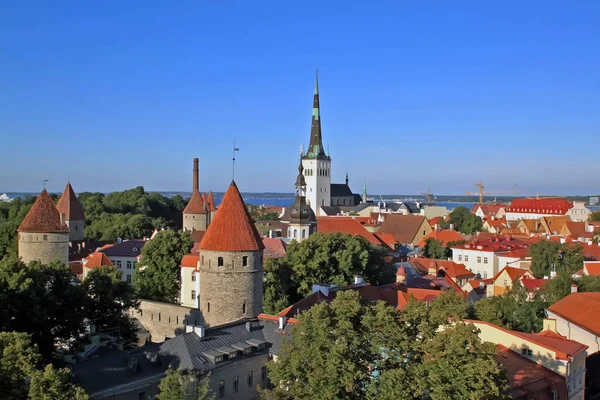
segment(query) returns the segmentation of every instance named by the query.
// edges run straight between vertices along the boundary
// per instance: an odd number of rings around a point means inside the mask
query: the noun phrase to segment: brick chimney
[[[402,265],[398,270],[396,274],[396,282],[401,284],[405,284],[406,282],[406,271],[404,267]]]
[[[198,191],[199,189],[199,160],[198,158],[194,158],[193,163],[193,191]]]
[[[575,293],[578,292],[578,285],[573,283],[571,286],[571,293]]]

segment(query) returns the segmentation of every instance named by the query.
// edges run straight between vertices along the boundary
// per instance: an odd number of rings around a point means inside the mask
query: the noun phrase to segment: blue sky
[[[192,157],[201,158],[201,189],[224,190],[231,180],[231,150],[234,137],[239,148],[236,180],[243,191],[293,191],[300,145],[308,143],[315,67],[319,68],[323,135],[333,160],[333,180],[341,183],[347,170],[354,190],[359,192],[365,179],[372,194],[432,191],[439,194],[457,194],[476,189],[474,183],[482,180],[489,190],[510,190],[516,182],[523,193],[598,194],[600,127],[600,2],[596,1],[349,1],[198,1],[158,2],[150,1],[54,2],[40,1],[2,1],[0,11],[0,191],[38,191],[43,179],[50,179],[49,189],[60,191],[69,178],[76,190],[112,191],[142,185],[149,190],[190,190]]]

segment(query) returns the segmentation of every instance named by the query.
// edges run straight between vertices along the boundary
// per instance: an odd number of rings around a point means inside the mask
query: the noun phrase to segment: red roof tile
[[[387,233],[392,234],[397,241],[402,244],[409,244],[413,242],[420,228],[426,220],[425,216],[412,215],[390,214],[386,216],[386,217],[378,232],[379,233]]]
[[[421,247],[425,246],[427,239],[434,239],[440,241],[445,247],[451,242],[455,242],[464,241],[465,237],[457,231],[453,230],[441,230],[439,231],[434,231],[428,234],[422,241],[417,244]]]
[[[367,231],[366,228],[355,219],[350,217],[338,217],[335,216],[331,217],[319,217],[317,221],[317,231],[324,234],[331,233],[342,233],[356,236],[360,236],[364,238],[372,244],[378,245],[382,244],[374,236],[371,232]]]
[[[600,309],[600,292],[577,292],[571,294],[555,303],[548,308],[548,311],[556,314],[590,332],[597,336],[600,336],[600,320],[596,311]]]
[[[562,215],[566,214],[569,209],[573,207],[573,203],[565,199],[527,199],[514,199],[506,211],[509,212],[528,213],[543,214]]]
[[[200,243],[206,231],[201,231],[194,229],[190,232],[190,235],[194,243]]]
[[[475,274],[466,268],[465,264],[459,264],[452,261],[446,260],[438,260],[422,257],[411,258],[410,263],[413,264],[420,264],[415,266],[421,271],[428,271],[429,268],[435,268],[436,272],[442,270],[450,277],[454,279],[471,278],[475,276]]]
[[[430,219],[429,220],[430,225],[433,229],[437,223],[438,225],[443,219],[443,217],[434,217]]]
[[[18,232],[39,233],[58,233],[69,232],[69,228],[65,225],[61,223],[61,217],[52,200],[46,190],[44,188],[17,230]]]
[[[200,250],[229,251],[260,251],[264,249],[264,245],[253,221],[249,214],[242,197],[235,183],[233,180],[222,200],[218,211],[209,226],[199,246]]]
[[[199,191],[197,190],[193,192],[191,197],[188,203],[183,212],[183,214],[206,214],[205,204]]]
[[[114,266],[108,257],[104,253],[100,252],[94,252],[87,256],[83,261],[84,267],[89,269],[102,267],[103,266],[110,266],[110,267]]]
[[[501,209],[506,208],[505,204],[496,203],[493,203],[489,204],[478,204],[474,205],[471,211],[474,215],[476,212],[480,207],[484,215],[488,217],[495,216]]]
[[[216,211],[214,196],[212,190],[210,190],[208,195],[207,198],[207,207],[208,211]]]
[[[286,252],[287,248],[286,242],[279,238],[266,238],[266,237],[262,239],[265,248],[263,252],[265,257],[276,259],[284,256]]]
[[[83,209],[70,183],[68,183],[64,190],[64,191],[56,206],[56,207],[60,214],[64,213],[66,220],[73,221],[80,221],[85,220]]]
[[[492,278],[493,280],[494,281],[498,279],[504,271],[506,271],[510,277],[511,281],[513,281],[522,277],[527,273],[531,274],[531,272],[526,269],[517,268],[513,267],[506,266],[501,270]]]
[[[587,275],[594,276],[600,276],[600,261],[585,261],[584,264],[584,271],[587,272]]]
[[[180,265],[183,268],[196,268],[198,264],[199,258],[199,254],[195,253],[197,254],[188,254],[183,256]]]
[[[525,289],[529,292],[536,292],[543,288],[550,280],[548,279],[523,279],[522,278],[521,283]]]

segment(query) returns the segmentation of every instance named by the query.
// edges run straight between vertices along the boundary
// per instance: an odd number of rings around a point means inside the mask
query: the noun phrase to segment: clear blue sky
[[[600,1],[578,1],[294,1],[266,0],[163,2],[143,1],[3,1],[0,6],[0,191],[39,191],[42,179],[50,179],[49,189],[60,191],[69,178],[76,190],[112,191],[142,185],[149,190],[190,190],[192,157],[201,158],[201,189],[224,190],[231,180],[231,147],[235,136],[239,148],[236,180],[243,191],[293,191],[300,144],[308,144],[315,67],[319,67],[323,134],[333,160],[333,180],[341,183],[347,170],[354,190],[360,191],[366,178],[371,194],[431,191],[440,194],[457,194],[476,189],[474,183],[481,179],[489,190],[511,190],[515,182],[527,193],[585,194],[600,191]]]

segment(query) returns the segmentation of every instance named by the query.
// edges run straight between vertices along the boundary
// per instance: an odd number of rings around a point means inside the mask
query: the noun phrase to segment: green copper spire
[[[330,159],[325,153],[322,140],[319,97],[318,80],[318,71],[317,69],[316,74],[312,115],[312,120],[309,146],[306,155],[307,158]]]

